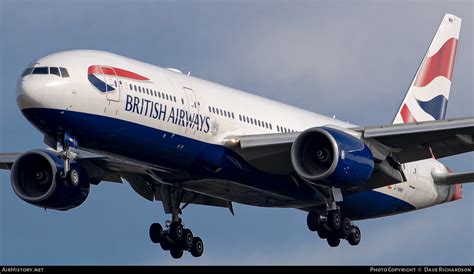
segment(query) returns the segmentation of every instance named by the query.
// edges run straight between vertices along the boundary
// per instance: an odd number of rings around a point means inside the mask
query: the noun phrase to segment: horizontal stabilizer
[[[474,172],[453,173],[449,174],[447,173],[439,173],[433,172],[432,175],[433,179],[436,184],[445,185],[452,185],[466,183],[473,183],[474,181]]]

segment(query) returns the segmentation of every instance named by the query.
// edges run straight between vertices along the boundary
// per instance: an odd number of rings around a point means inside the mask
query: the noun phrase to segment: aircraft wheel
[[[352,226],[352,229],[350,234],[348,238],[348,240],[349,244],[355,246],[359,244],[361,239],[361,234],[360,229],[356,226]]]
[[[312,231],[316,231],[319,229],[320,225],[320,217],[318,213],[314,212],[309,212],[307,216],[307,225],[309,230]]]
[[[170,237],[176,242],[180,242],[183,238],[184,234],[183,227],[180,222],[175,221],[171,223],[169,231]]]
[[[178,259],[182,257],[183,255],[183,250],[181,249],[172,248],[170,251],[171,256],[175,259]]]
[[[341,228],[340,228],[343,238],[347,238],[351,233],[352,229],[352,226],[349,218],[345,217],[342,220]]]
[[[327,243],[328,241],[329,246],[333,247],[337,247],[340,243],[340,238],[337,237],[333,235],[332,235],[327,238]]]
[[[67,177],[70,183],[75,187],[77,187],[79,185],[80,179],[78,171],[74,169],[70,169],[68,172]]]
[[[325,230],[327,229],[323,227],[320,227],[317,232],[318,236],[322,239],[327,239],[329,235],[329,231]]]
[[[188,250],[192,248],[194,243],[194,238],[192,233],[190,229],[184,229],[183,232],[183,239],[182,241],[184,249]]]
[[[163,232],[162,226],[158,223],[153,223],[152,225],[151,223],[149,230],[149,234],[150,238],[153,243],[159,243],[162,238]]]
[[[340,211],[338,210],[333,210],[335,211],[331,211],[328,217],[328,223],[331,228],[333,231],[337,231],[340,229],[342,222],[342,215]]]
[[[191,249],[191,252],[192,256],[196,257],[200,257],[203,253],[204,249],[203,242],[200,237],[195,237],[193,240],[193,245]]]
[[[172,244],[168,239],[169,238],[163,237],[160,242],[160,245],[163,250],[166,251],[170,250],[173,246],[173,242]]]

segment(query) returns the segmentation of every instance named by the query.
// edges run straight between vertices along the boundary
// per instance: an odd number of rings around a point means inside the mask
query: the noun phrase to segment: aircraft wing
[[[424,122],[353,128],[349,130],[355,134],[359,134],[372,149],[376,158],[383,160],[389,156],[402,163],[429,158],[433,155],[438,158],[474,151],[474,117],[453,119]],[[256,167],[265,171],[278,174],[289,174],[294,173],[290,155],[291,147],[299,133],[280,133],[276,134],[249,135],[245,136],[232,136],[225,140],[226,145]]]
[[[452,119],[434,121],[399,124],[393,124],[381,126],[356,128],[352,130],[359,131],[367,142],[374,140],[390,148],[390,152],[400,163],[411,162],[432,157],[439,158],[470,152],[474,150],[474,117],[468,117],[470,118]]]
[[[151,201],[155,200],[160,201],[164,200],[159,189],[165,187],[173,181],[184,181],[187,179],[182,177],[182,173],[173,172],[172,170],[167,170],[137,162],[120,160],[112,157],[101,155],[80,150],[72,150],[76,155],[76,161],[84,168],[88,175],[92,184],[97,184],[103,181],[118,183],[123,183],[123,179],[128,182],[137,193],[144,198]],[[233,212],[231,202],[186,189],[183,193],[182,202],[186,204],[198,204],[211,206],[224,207],[228,208]],[[22,155],[22,153],[0,153],[0,169],[9,170],[11,169],[16,159]]]

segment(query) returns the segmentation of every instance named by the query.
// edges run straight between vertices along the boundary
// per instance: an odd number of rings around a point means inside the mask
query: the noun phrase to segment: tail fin
[[[461,25],[461,18],[450,14],[446,14],[443,19],[414,78],[402,103],[394,119],[393,124],[414,122],[419,121],[427,121],[444,119],[448,102],[455,58]]]

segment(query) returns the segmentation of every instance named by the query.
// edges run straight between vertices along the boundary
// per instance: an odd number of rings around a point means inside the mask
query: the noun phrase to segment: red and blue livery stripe
[[[426,58],[421,67],[414,83],[414,86],[421,87],[427,86],[434,79],[437,77],[442,76],[452,81],[452,77],[456,52],[458,41],[456,38],[451,38],[444,43],[437,53],[430,57]]]
[[[115,91],[115,88],[105,82],[104,76],[107,76],[115,78],[122,78],[130,80],[145,81],[149,81],[150,79],[139,74],[126,70],[114,67],[105,66],[101,65],[91,65],[88,69],[88,78],[89,82],[101,92],[105,93],[107,92],[111,92]]]
[[[454,38],[449,38],[443,45],[434,55],[426,58],[420,68],[413,85],[422,88],[428,86],[436,77],[445,77],[447,80],[452,81],[453,70],[457,47],[458,43],[458,39]],[[416,101],[422,110],[431,116],[436,120],[444,119],[445,117],[448,101],[446,97],[442,95],[439,95],[427,101],[418,100],[415,95]],[[416,122],[415,117],[405,102],[401,109],[400,114],[404,123]]]

